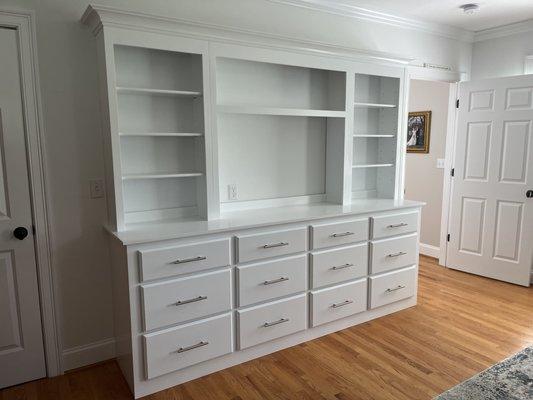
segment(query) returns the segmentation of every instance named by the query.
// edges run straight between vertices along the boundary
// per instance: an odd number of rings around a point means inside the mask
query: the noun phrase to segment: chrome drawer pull
[[[387,226],[387,228],[395,228],[408,226],[408,224],[406,223],[401,223],[397,224],[392,224]]]
[[[331,267],[331,270],[340,270],[351,267],[353,267],[356,265],[349,263],[346,264],[338,266],[335,266]]]
[[[356,234],[353,232],[351,232],[347,231],[349,232],[335,233],[330,236],[335,238],[339,237],[342,237]]]
[[[276,321],[270,322],[266,322],[261,326],[265,327],[269,327],[280,324],[290,321],[289,320],[288,318],[282,318]]]
[[[177,306],[187,304],[205,300],[207,299],[207,296],[199,296],[197,297],[181,301],[178,300],[178,301],[173,304],[173,305]]]
[[[210,343],[207,341],[200,341],[200,342],[194,345],[192,345],[188,347],[181,347],[173,352],[177,353],[181,353],[208,345]],[[172,351],[171,353],[173,353]]]
[[[278,243],[270,244],[266,244],[261,247],[265,249],[280,247],[284,246],[288,246],[290,244],[287,242],[280,242]]]
[[[355,301],[351,300],[346,300],[340,303],[335,303],[331,305],[331,308],[338,308],[347,305],[351,304]]]
[[[265,285],[269,285],[282,282],[284,281],[288,281],[289,279],[289,277],[281,277],[277,279],[264,281],[262,284]]]
[[[404,252],[400,252],[396,253],[387,255],[387,257],[393,258],[396,257],[408,254]]]
[[[170,263],[173,264],[181,264],[191,262],[206,260],[208,258],[205,256],[196,256],[198,257],[194,257],[186,259],[178,259]]]
[[[404,288],[407,286],[402,285],[398,285],[398,286],[394,288],[390,288],[386,289],[385,293],[390,293]]]

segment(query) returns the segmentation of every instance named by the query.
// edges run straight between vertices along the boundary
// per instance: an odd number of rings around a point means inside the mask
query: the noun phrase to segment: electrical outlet
[[[445,167],[445,159],[440,158],[438,159],[437,160],[437,168],[440,169],[444,169]]]
[[[231,200],[237,200],[237,188],[236,184],[229,184],[228,187],[228,199]]]
[[[103,180],[90,180],[90,195],[92,199],[95,199],[104,197],[104,185]]]

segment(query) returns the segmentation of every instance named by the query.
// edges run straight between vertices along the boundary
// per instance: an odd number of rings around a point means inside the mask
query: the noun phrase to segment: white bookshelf
[[[129,46],[115,46],[114,50],[118,120],[118,135],[120,142],[121,173],[124,223],[147,222],[167,218],[178,218],[205,215],[206,193],[204,135],[204,113],[202,55]]]

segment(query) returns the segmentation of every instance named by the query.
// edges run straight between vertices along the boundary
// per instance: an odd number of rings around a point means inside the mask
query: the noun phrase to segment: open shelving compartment
[[[117,103],[124,218],[125,223],[155,221],[168,218],[201,217],[206,214],[206,199],[203,79],[202,55],[121,45],[114,46]]]
[[[342,188],[345,132],[346,124],[346,72],[224,57],[217,57],[216,62],[216,87],[218,154],[218,176],[220,209],[222,213],[250,208],[274,207],[283,205],[322,202],[342,203]]]
[[[355,74],[354,111],[352,186],[352,199],[365,198],[395,198],[395,184],[397,141],[399,130],[398,124],[400,79],[395,77]]]

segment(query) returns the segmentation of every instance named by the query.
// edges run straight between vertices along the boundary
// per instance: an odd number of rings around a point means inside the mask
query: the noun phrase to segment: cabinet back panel
[[[244,104],[248,105],[314,109],[345,110],[345,72],[339,72],[283,65],[223,58],[218,58],[217,63],[217,103],[222,104]]]
[[[218,119],[219,165],[219,184],[222,202],[228,202],[228,184],[237,184],[238,201],[291,197],[325,193],[326,122],[326,118],[316,118],[272,116],[237,115],[219,114]]]
[[[202,61],[200,55],[126,46],[115,46],[115,58],[117,86],[157,89],[172,90],[202,91]]]
[[[355,79],[355,102],[370,103],[375,103],[398,104],[399,86],[399,78],[374,76],[372,75],[356,74]]]

